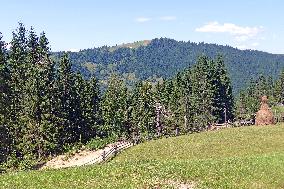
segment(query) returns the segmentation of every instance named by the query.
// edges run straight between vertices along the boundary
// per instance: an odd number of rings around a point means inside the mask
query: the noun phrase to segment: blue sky
[[[160,37],[168,37],[178,40],[200,42],[214,43],[233,46],[243,49],[255,49],[275,53],[280,53],[284,54],[284,37],[282,37],[284,30],[284,1],[280,0],[178,0],[82,0],[0,0],[1,15],[0,30],[4,37],[4,41],[10,42],[12,31],[17,28],[18,22],[23,22],[28,29],[32,25],[38,32],[45,31],[50,42],[53,51],[64,50],[76,50],[96,47],[104,45],[112,45]]]

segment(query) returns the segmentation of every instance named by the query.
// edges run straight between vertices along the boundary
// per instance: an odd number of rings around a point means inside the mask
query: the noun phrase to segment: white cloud
[[[159,19],[165,21],[172,21],[178,19],[174,16],[162,16],[164,17],[160,17]]]
[[[256,47],[260,45],[259,44],[258,42],[255,42],[251,44],[252,47]]]
[[[142,22],[147,22],[151,20],[151,18],[147,17],[140,17],[135,19],[137,20],[135,21],[139,22],[144,23]]]
[[[239,26],[231,23],[227,23],[221,24],[215,21],[216,22],[211,22],[199,28],[196,28],[195,31],[199,32],[203,32],[222,33],[228,33],[233,36],[234,36],[235,40],[240,41],[246,41],[250,39],[255,37],[262,32],[263,28],[262,26],[252,27],[244,26],[246,27]]]

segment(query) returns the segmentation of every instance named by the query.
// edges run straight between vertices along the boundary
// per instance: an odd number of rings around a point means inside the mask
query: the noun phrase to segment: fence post
[[[177,136],[179,136],[179,127],[176,127],[175,134]]]
[[[103,151],[102,155],[102,159],[104,162],[106,158],[105,155],[106,155],[105,151]]]
[[[116,156],[118,152],[118,149],[116,144],[115,143],[114,150],[114,155]]]

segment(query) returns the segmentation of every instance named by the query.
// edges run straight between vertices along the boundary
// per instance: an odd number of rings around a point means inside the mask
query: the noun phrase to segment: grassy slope
[[[176,180],[180,182],[194,182],[198,184],[198,188],[284,188],[284,124],[275,126],[251,127],[235,128],[212,132],[208,132],[152,141],[128,149],[110,162],[105,164],[92,166],[59,170],[35,171],[8,174],[0,176],[0,188],[152,188],[159,185],[163,188],[167,188],[167,181],[172,180]]]

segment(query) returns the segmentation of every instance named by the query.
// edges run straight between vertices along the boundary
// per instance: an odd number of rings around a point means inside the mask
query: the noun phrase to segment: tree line
[[[69,57],[75,69],[79,71],[86,77],[93,73],[99,80],[105,80],[109,77],[110,73],[115,72],[127,79],[128,85],[134,85],[136,80],[146,80],[155,81],[163,79],[169,79],[190,66],[194,65],[199,55],[204,53],[211,58],[215,58],[218,54],[222,54],[226,66],[231,79],[234,95],[238,94],[240,90],[248,86],[251,78],[255,81],[262,73],[265,77],[272,76],[275,80],[284,65],[284,56],[253,50],[240,50],[229,46],[225,46],[214,44],[199,43],[179,41],[166,38],[156,38],[145,44],[138,45],[134,43],[130,49],[123,46],[113,47],[109,47],[105,46],[96,48],[82,50],[78,52],[68,52]],[[53,56],[59,59],[65,52],[54,52]]]
[[[275,80],[271,77],[266,77],[262,75],[256,79],[251,81],[248,87],[240,91],[236,101],[235,113],[236,119],[241,120],[245,120],[249,119],[254,120],[255,114],[259,109],[260,105],[260,99],[263,95],[268,96],[269,102],[270,107],[274,108],[273,111],[274,114],[279,121],[283,119],[284,115],[284,68],[279,75],[278,79]]]
[[[94,77],[86,79],[72,68],[71,63],[67,54],[63,54],[57,62],[52,58],[48,40],[43,32],[38,37],[33,28],[27,31],[23,24],[20,24],[17,30],[13,32],[10,50],[6,48],[7,44],[3,40],[0,34],[0,144],[0,160],[2,165],[9,168],[29,168],[51,156],[62,153],[72,145],[84,145],[91,141],[112,138],[150,138],[177,134],[177,130],[183,134],[202,131],[214,123],[221,123],[234,119],[234,101],[230,79],[226,70],[223,57],[219,55],[213,59],[201,54],[195,64],[180,72],[171,78],[154,83],[150,80],[139,81],[135,82],[134,87],[128,87],[127,81],[118,75],[113,74],[106,80],[100,81]]]
[[[1,146],[0,160],[9,164],[10,167],[29,167],[35,162],[55,153],[60,152],[64,146],[79,142],[84,142],[96,135],[96,131],[97,123],[99,95],[98,84],[95,78],[84,80],[81,75],[73,72],[67,55],[63,55],[59,63],[55,63],[50,56],[49,42],[43,32],[38,37],[32,27],[28,32],[22,23],[13,34],[11,43],[11,47],[8,52],[1,36],[0,51],[0,77],[1,85],[0,89],[1,96],[0,100]]]

